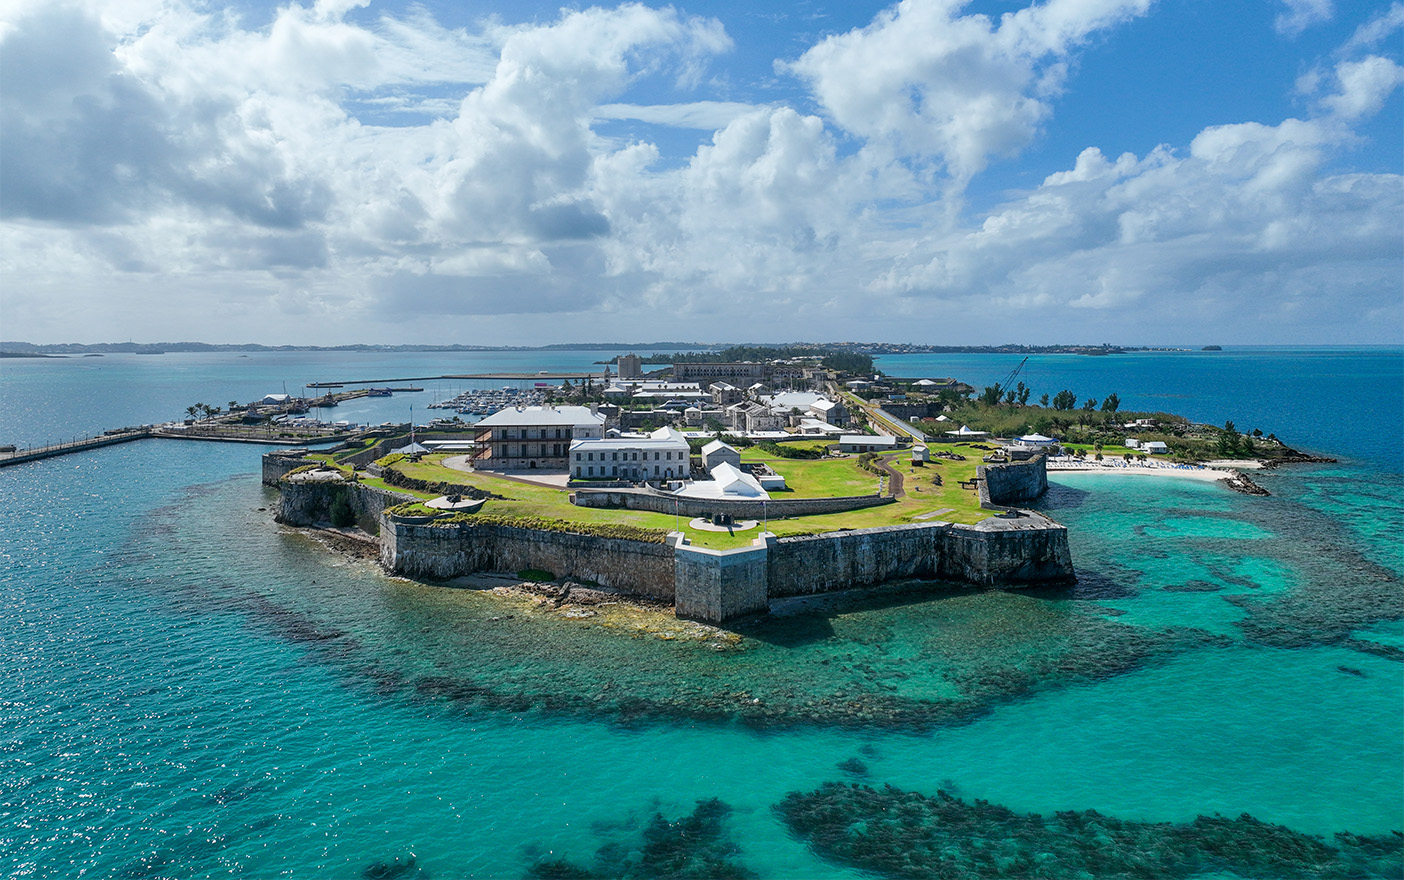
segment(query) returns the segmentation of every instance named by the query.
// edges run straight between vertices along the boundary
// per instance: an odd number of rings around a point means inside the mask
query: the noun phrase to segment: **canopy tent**
[[[769,494],[761,486],[755,477],[727,462],[721,462],[711,469],[712,480],[696,481],[689,483],[675,493],[681,497],[738,500],[769,500]]]
[[[972,430],[967,425],[963,425],[957,430],[944,432],[950,436],[955,436],[965,438],[986,437],[990,436],[989,432]]]

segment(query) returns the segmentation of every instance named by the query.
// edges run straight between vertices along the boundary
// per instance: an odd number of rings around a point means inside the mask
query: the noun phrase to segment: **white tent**
[[[428,448],[416,442],[412,442],[409,444],[400,448],[392,450],[393,453],[408,455],[426,453],[430,451]]]
[[[709,481],[695,481],[689,483],[675,493],[681,497],[738,500],[769,500],[769,494],[751,474],[740,469],[726,462],[715,465],[710,472],[713,478]]]
[[[953,431],[944,432],[948,435],[965,438],[986,437],[990,436],[989,432],[971,430],[967,425],[962,425],[960,429]]]
[[[1036,433],[1034,434],[1021,436],[1017,438],[1017,442],[1022,445],[1031,446],[1042,446],[1053,445],[1058,442],[1056,439]]]

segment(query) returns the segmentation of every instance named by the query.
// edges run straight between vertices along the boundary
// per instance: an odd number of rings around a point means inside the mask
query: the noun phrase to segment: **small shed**
[[[710,442],[702,447],[701,453],[704,469],[711,473],[719,465],[725,463],[739,469],[741,462],[740,453],[734,448],[718,439]]]
[[[892,436],[880,435],[848,434],[841,436],[839,440],[839,448],[841,452],[850,453],[883,452],[890,452],[896,450],[898,443],[898,438]]]
[[[1141,444],[1140,448],[1147,453],[1152,454],[1168,454],[1169,450],[1166,444],[1162,441],[1148,441]]]

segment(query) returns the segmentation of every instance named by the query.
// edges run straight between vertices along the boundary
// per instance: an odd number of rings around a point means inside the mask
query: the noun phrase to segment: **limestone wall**
[[[768,590],[772,599],[872,586],[888,581],[909,578],[933,578],[938,576],[944,536],[951,525],[937,522],[772,539],[768,564]]]
[[[803,516],[850,511],[892,503],[896,499],[886,496],[873,495],[807,499],[772,499],[763,504],[759,501],[679,498],[671,494],[648,489],[615,489],[611,490],[577,489],[573,495],[573,503],[582,507],[634,509],[670,514],[677,513],[684,517],[710,516],[715,513],[728,513],[736,519],[777,519],[788,516]]]
[[[1066,527],[1038,514],[1025,512],[1017,518],[992,517],[974,525],[952,524],[944,538],[938,573],[940,578],[984,586],[1000,586],[1071,582],[1075,580]]]
[[[762,539],[750,547],[721,551],[692,547],[679,542],[674,545],[676,570],[675,579],[675,614],[679,617],[713,623],[718,623],[768,611],[769,602],[768,583],[768,548]]]
[[[290,471],[307,463],[303,458],[309,450],[301,448],[271,451],[262,455],[262,484],[270,486],[276,486],[281,478]]]
[[[1031,459],[994,465],[986,465],[979,468],[981,503],[986,506],[1010,505],[1038,498],[1047,491],[1046,456],[1037,455]]]
[[[515,572],[531,569],[547,571],[558,577],[591,582],[626,592],[672,601],[674,597],[674,557],[672,545],[538,530],[493,524],[462,523],[446,526],[407,524],[384,515],[381,520],[381,563],[389,572],[415,578],[446,579],[476,572]]]
[[[411,500],[417,500],[413,496],[401,495],[356,483],[337,481],[303,483],[284,480],[279,484],[280,497],[275,519],[284,524],[305,527],[330,524],[332,520],[332,507],[338,497],[345,499],[353,514],[358,527],[372,534],[377,533],[383,512],[386,508]]]

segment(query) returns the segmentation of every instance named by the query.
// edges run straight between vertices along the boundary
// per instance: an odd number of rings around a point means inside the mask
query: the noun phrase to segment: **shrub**
[[[329,517],[333,526],[340,527],[348,527],[354,525],[356,521],[356,516],[348,497],[347,491],[344,489],[336,493],[331,503]]]

